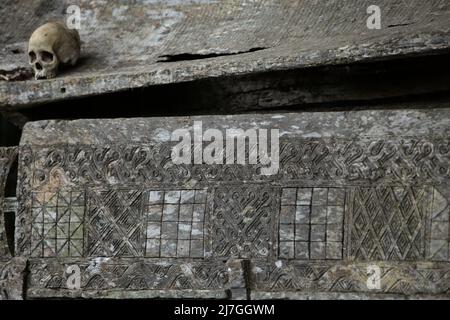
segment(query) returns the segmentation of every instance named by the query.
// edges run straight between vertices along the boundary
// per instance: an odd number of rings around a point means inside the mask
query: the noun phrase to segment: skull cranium
[[[50,22],[40,27],[33,32],[29,42],[28,52],[29,62],[34,70],[36,79],[47,79],[55,77],[57,75],[60,65],[67,65],[65,64],[75,65],[79,58],[80,54],[80,38],[77,31],[69,29],[61,23],[57,22]]]

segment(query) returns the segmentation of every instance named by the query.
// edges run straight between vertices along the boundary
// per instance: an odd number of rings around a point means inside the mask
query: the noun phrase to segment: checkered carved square
[[[204,226],[206,207],[207,190],[201,189],[199,190],[153,190],[148,192],[148,204],[146,207],[146,219],[147,223],[146,234],[146,257],[204,258]]]
[[[279,247],[278,254],[279,258],[287,259],[312,260],[335,260],[342,259],[343,251],[343,229],[345,205],[345,188],[283,188],[281,196],[281,205],[279,221]]]

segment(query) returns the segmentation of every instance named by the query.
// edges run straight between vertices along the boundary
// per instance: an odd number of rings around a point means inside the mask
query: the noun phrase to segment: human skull
[[[70,65],[74,66],[78,60],[80,55],[80,38],[77,31],[69,29],[61,23],[57,22],[50,22],[36,29],[31,36],[29,43],[28,52],[29,62],[34,70],[36,80],[41,79],[48,79],[56,77],[59,69],[60,65]]]

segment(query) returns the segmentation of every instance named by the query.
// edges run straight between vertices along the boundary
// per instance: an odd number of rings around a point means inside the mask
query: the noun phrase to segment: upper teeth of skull
[[[75,65],[80,55],[80,39],[77,31],[66,28],[63,24],[56,22],[52,22],[44,25],[35,30],[30,38],[28,52],[29,62],[32,66],[34,70],[36,79],[46,78],[47,79],[55,77],[57,75],[60,64],[68,64]]]

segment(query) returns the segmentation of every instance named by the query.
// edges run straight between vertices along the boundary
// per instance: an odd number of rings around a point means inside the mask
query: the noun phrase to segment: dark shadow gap
[[[0,147],[4,147],[17,146],[19,143],[21,134],[21,130],[17,127],[12,124],[3,117],[1,113],[0,114]]]
[[[227,56],[238,55],[247,53],[251,53],[267,49],[268,48],[262,47],[256,47],[245,51],[241,51],[228,53],[218,53],[200,54],[186,53],[170,55],[165,55],[159,56],[157,62],[171,62],[188,61],[197,60]]]
[[[0,70],[0,81],[24,81],[31,80],[33,77],[33,70],[27,67],[21,67],[16,69],[8,70]]]
[[[266,109],[265,112],[261,112],[257,109],[249,110],[250,113],[281,113],[301,112],[305,113],[312,112],[344,112],[370,110],[406,110],[429,109],[431,104],[433,109],[448,108],[450,105],[450,90],[448,91],[426,94],[402,96],[398,97],[372,100],[367,100],[355,101],[349,100],[335,101],[331,103],[323,103],[311,104],[306,108],[302,105],[290,106],[289,109],[279,109],[281,108]],[[398,108],[400,104],[402,108]]]
[[[450,99],[450,54],[357,64],[299,69],[216,78],[203,79],[188,82],[159,85],[76,99],[57,101],[21,110],[20,114],[30,121],[53,119],[67,120],[97,118],[170,117],[177,116],[242,114],[248,113],[345,111],[378,108],[399,109],[416,108],[419,103],[428,104],[437,102],[448,103]]]
[[[15,235],[15,213],[13,212],[5,212],[4,215],[5,230],[6,234],[7,242],[9,250],[9,251],[13,257],[15,253],[14,246],[15,248],[15,239],[14,233]]]
[[[15,212],[4,212],[5,232],[8,246],[11,253],[14,257],[15,247]],[[18,160],[17,157],[12,164],[8,175],[5,187],[5,197],[16,197],[16,193],[18,174]]]

